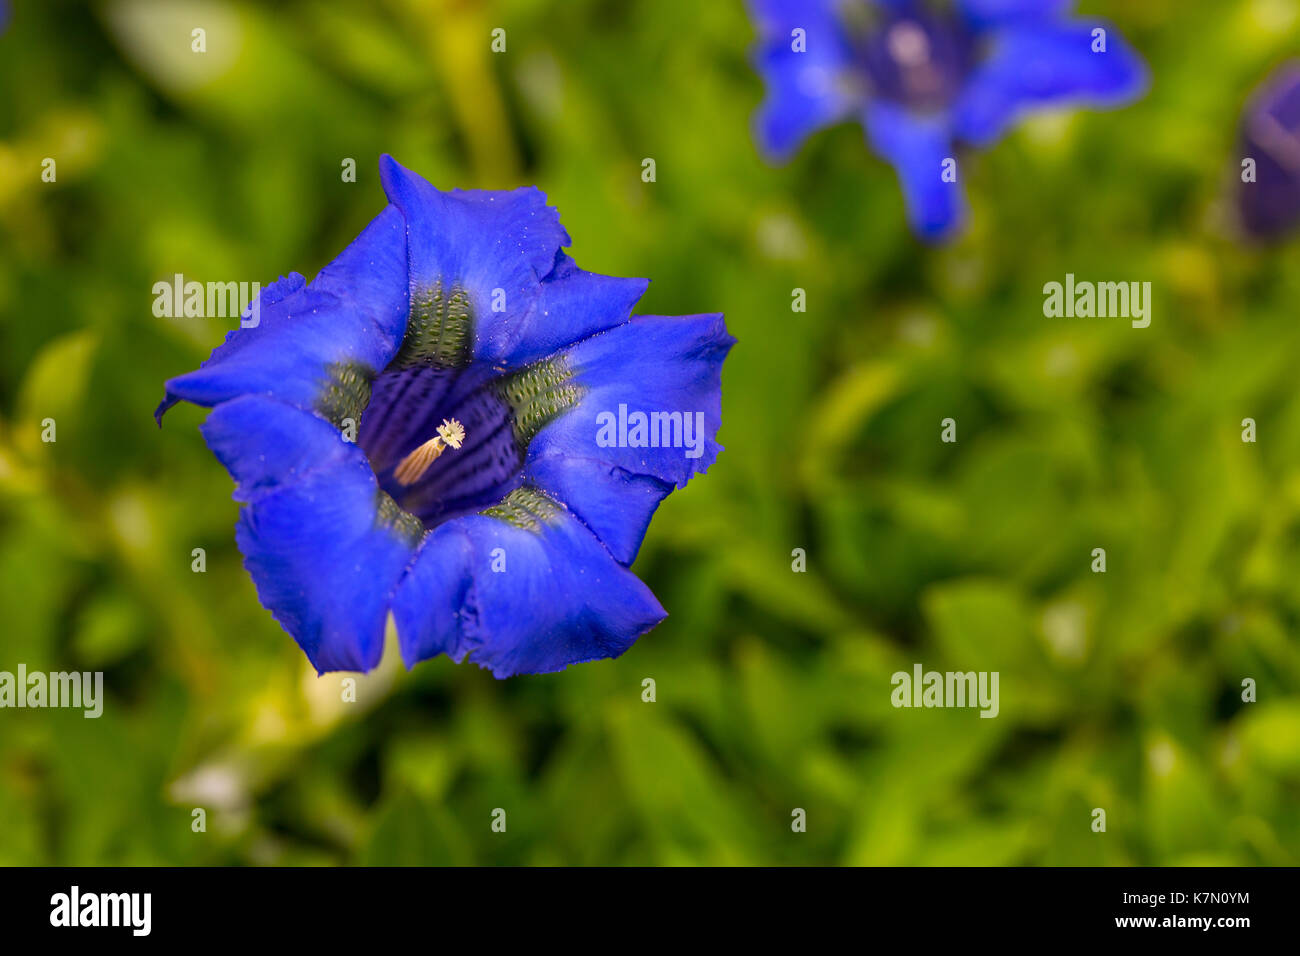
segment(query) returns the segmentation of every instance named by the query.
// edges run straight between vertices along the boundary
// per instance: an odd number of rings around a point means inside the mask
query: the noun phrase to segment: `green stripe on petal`
[[[368,404],[371,396],[371,384],[374,376],[372,370],[359,362],[339,362],[326,365],[326,381],[315,407],[317,412],[341,430],[345,419],[350,418],[354,424],[359,423],[363,412]]]
[[[455,285],[445,292],[442,282],[438,281],[431,286],[411,292],[410,312],[406,333],[393,365],[398,368],[422,366],[440,369],[456,369],[468,366],[472,358],[473,334],[473,311],[468,291]]]
[[[512,409],[514,435],[519,448],[525,449],[540,430],[560,415],[577,404],[585,390],[573,381],[573,373],[569,367],[567,359],[561,356],[535,363],[519,371],[503,377],[494,386],[498,395]]]
[[[540,531],[543,524],[554,524],[562,509],[561,505],[541,491],[531,486],[523,486],[512,491],[497,504],[482,511],[482,515],[501,520],[517,528],[535,533]]]
[[[425,528],[419,518],[401,508],[391,496],[381,489],[377,493],[377,502],[376,525],[391,529],[413,546],[419,543],[425,533]]]

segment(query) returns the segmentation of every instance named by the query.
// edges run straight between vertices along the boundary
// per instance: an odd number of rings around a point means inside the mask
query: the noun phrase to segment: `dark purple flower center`
[[[1241,183],[1239,204],[1244,224],[1249,232],[1261,238],[1277,238],[1300,226],[1300,65],[1293,64],[1277,74],[1249,107],[1244,118],[1242,136],[1242,155],[1255,161],[1255,181]]]
[[[909,3],[880,15],[858,32],[857,47],[872,89],[871,94],[919,111],[939,110],[952,102],[974,64],[976,45],[972,32],[956,15],[949,12],[934,12],[919,3]]]
[[[357,442],[367,456],[382,490],[428,529],[460,515],[477,512],[494,505],[522,484],[522,468],[530,442],[541,428],[576,403],[581,394],[563,358],[550,358],[510,372],[473,360],[474,322],[468,295],[454,286],[446,296],[439,285],[412,295],[411,313],[402,346],[393,361],[375,378],[357,430]],[[461,447],[443,450],[415,482],[405,483],[396,473],[404,459],[436,436],[443,420],[456,420],[465,429]]]
[[[466,388],[473,377],[470,370],[391,366],[378,376],[358,430],[358,444],[365,451],[382,489],[390,495],[402,509],[418,517],[427,529],[459,514],[476,511],[495,502],[518,485],[523,453],[514,440],[509,406],[490,387]],[[402,484],[393,473],[405,457],[437,434],[436,429],[444,419],[457,419],[464,427],[467,436],[462,448],[445,452],[411,485]]]

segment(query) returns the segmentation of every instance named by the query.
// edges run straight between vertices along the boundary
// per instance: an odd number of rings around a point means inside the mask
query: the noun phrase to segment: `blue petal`
[[[904,195],[908,219],[914,231],[926,240],[935,241],[947,238],[958,230],[966,219],[965,197],[959,182],[943,182],[943,162],[955,156],[947,122],[943,117],[916,116],[895,105],[881,101],[870,105],[863,116],[868,136],[875,150],[895,167]]]
[[[359,369],[362,375],[372,375],[389,363],[401,342],[408,312],[404,229],[400,211],[388,206],[334,262],[327,266],[310,286],[304,286],[302,276],[293,273],[262,291],[256,327],[234,329],[199,369],[168,381],[165,398],[155,414],[158,418],[180,399],[209,407],[244,394],[266,394],[306,409],[317,407],[331,381],[332,370],[344,367]]]
[[[501,679],[517,674],[554,672],[573,664],[620,655],[639,637],[667,615],[647,587],[608,553],[595,536],[562,506],[553,505],[526,526],[483,514],[454,519],[433,530],[394,596],[392,607],[407,667],[443,652],[458,662],[466,656]]]
[[[761,35],[755,59],[757,70],[764,79],[768,96],[755,115],[755,134],[763,151],[774,161],[788,160],[809,134],[851,116],[861,101],[861,93],[855,90],[853,56],[833,4],[826,0],[804,3],[776,2],[772,0],[751,0]],[[806,47],[804,52],[794,52],[792,30],[803,29]]]
[[[722,363],[735,340],[728,334],[721,314],[687,316],[637,316],[624,325],[589,338],[563,353],[564,363],[583,392],[579,405],[542,429],[530,445],[530,458],[553,452],[616,463],[637,474],[648,474],[682,488],[693,475],[705,471],[721,449],[714,439],[721,415],[720,374]],[[681,443],[671,447],[602,447],[596,443],[600,429],[597,416],[607,412],[617,417],[623,405],[628,414],[660,412],[702,413],[704,426],[697,455],[688,458]]]
[[[217,407],[203,427],[206,439],[240,485],[235,497],[250,502],[241,512],[235,536],[262,603],[300,645],[317,671],[369,670],[379,663],[390,596],[416,551],[423,530],[417,521],[401,514],[382,495],[363,453],[354,445],[343,442],[331,425],[301,410],[265,398],[247,397]]]
[[[568,255],[562,252],[557,257],[554,269],[540,285],[539,293],[530,310],[515,327],[503,329],[496,337],[507,344],[500,351],[500,363],[513,367],[544,357],[591,335],[624,323],[650,283],[646,279],[609,277],[579,269]]]
[[[1073,0],[958,0],[958,7],[967,21],[978,28],[1001,26],[1009,24],[1051,20],[1067,12],[1073,5]]]
[[[258,297],[256,311],[261,318],[271,315],[270,307],[304,288],[306,284],[303,275],[292,271],[261,290]],[[258,337],[245,334],[242,328],[242,321],[250,316],[253,310],[251,306],[241,317],[241,329],[233,330],[228,334],[224,343],[216,348],[211,356],[201,364],[201,368],[226,358],[256,341]],[[182,400],[181,396],[172,392],[169,381],[163,401],[155,409],[155,418],[161,428],[162,418],[169,409]]]
[[[528,462],[525,473],[526,479],[567,504],[596,535],[619,562],[628,566],[634,561],[653,515],[659,504],[674,488],[674,484],[649,475],[639,474],[605,460],[582,458],[552,452],[534,456]]]
[[[565,503],[624,564],[633,561],[653,510],[672,487],[683,487],[693,475],[706,471],[722,448],[715,440],[721,417],[720,367],[735,340],[728,334],[721,314],[682,317],[638,316],[626,324],[588,339],[564,353],[562,361],[582,393],[577,405],[540,430],[530,445],[523,476]],[[668,425],[667,442],[661,441],[662,427],[636,434],[636,415],[674,414],[678,417]],[[635,440],[654,441],[662,447],[631,446]],[[572,463],[563,467],[556,459],[568,459]]]
[[[954,131],[961,139],[980,146],[993,142],[1027,110],[1037,107],[1075,105],[1108,108],[1129,103],[1146,91],[1149,76],[1142,60],[1114,29],[1106,28],[1106,53],[1092,52],[1094,24],[1072,24],[1016,26],[996,33],[991,54],[975,71],[954,108]]]
[[[793,26],[808,18],[824,20],[833,18],[840,0],[749,0],[754,18],[760,25],[787,32]]]
[[[338,257],[320,271],[312,283],[312,288],[318,291],[331,293],[354,306],[379,335],[384,344],[400,343],[405,332],[409,310],[407,290],[407,256],[404,221],[399,210],[389,204]]]
[[[230,473],[237,484],[235,500],[250,501],[281,486],[293,484],[313,471],[345,463],[355,454],[355,447],[344,440],[338,429],[320,417],[270,398],[250,394],[216,406],[200,429],[209,447]]]
[[[571,242],[543,193],[532,187],[506,191],[440,191],[386,155],[381,158],[381,178],[389,200],[401,209],[407,221],[410,290],[415,302],[435,289],[445,296],[462,290],[469,298],[474,336],[473,356],[477,361],[511,367],[539,358],[581,338],[625,321],[646,287],[645,280],[607,277],[580,271],[560,249]]]

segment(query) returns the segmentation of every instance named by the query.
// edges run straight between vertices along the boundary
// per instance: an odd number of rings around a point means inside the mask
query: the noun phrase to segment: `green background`
[[[0,670],[103,670],[108,701],[99,721],[72,711],[0,711],[0,863],[1049,864],[1300,864],[1300,309],[1300,250],[1244,246],[1231,226],[1238,120],[1244,99],[1300,41],[1300,5],[1290,0],[1083,2],[1082,13],[1108,15],[1152,65],[1152,92],[1124,111],[1044,114],[961,166],[974,221],[960,242],[928,249],[907,233],[895,178],[850,124],[816,135],[788,168],[759,159],[748,126],[763,89],[748,63],[754,35],[740,0],[403,0],[275,3],[21,0],[0,64]],[[559,209],[584,269],[653,279],[640,311],[670,314],[723,311],[738,342],[723,371],[723,453],[715,466],[661,506],[636,567],[671,614],[621,658],[508,681],[440,657],[406,673],[393,651],[344,704],[338,674],[320,678],[260,604],[233,542],[232,483],[197,434],[204,411],[182,405],[159,432],[151,417],[165,378],[194,367],[224,335],[228,320],[154,318],[152,284],[170,277],[268,282],[293,269],[314,276],[384,205],[376,164],[385,151],[441,188],[539,185]],[[999,671],[1002,712],[892,709],[890,675],[920,662],[928,669]],[[1065,277],[1152,282],[1154,320],[1044,318],[1041,287]],[[207,29],[207,54],[189,50],[194,26]],[[939,442],[944,417],[957,420],[958,443]],[[507,29],[507,53],[489,50],[492,28]],[[45,156],[57,158],[57,183],[39,180]],[[191,808],[207,809],[207,832],[192,832]],[[39,440],[45,417],[57,419],[57,443]],[[1258,422],[1258,443],[1240,440],[1244,417]],[[1241,701],[1243,678],[1257,681],[1258,702]],[[643,158],[657,160],[657,182],[641,181]],[[1104,575],[1089,570],[1096,547],[1108,552]],[[1107,811],[1107,832],[1092,832],[1093,807]],[[792,289],[806,289],[807,312],[792,312]],[[791,832],[795,807],[807,811],[807,832]],[[793,549],[806,549],[807,572],[792,572]],[[507,811],[506,833],[491,831],[493,809]],[[657,702],[642,702],[643,679],[656,680]]]

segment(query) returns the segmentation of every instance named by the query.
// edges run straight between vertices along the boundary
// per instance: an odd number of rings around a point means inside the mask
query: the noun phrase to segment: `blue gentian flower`
[[[768,93],[756,117],[756,134],[763,151],[774,161],[787,161],[811,133],[849,118],[862,122],[872,147],[896,168],[913,230],[928,241],[950,237],[964,222],[966,210],[962,187],[940,175],[957,145],[985,146],[993,142],[1027,110],[1076,103],[1105,108],[1130,102],[1144,91],[1148,80],[1145,66],[1118,34],[1106,28],[1103,53],[1093,31],[1102,25],[1065,19],[1070,0],[952,0],[942,3],[919,0],[749,0],[761,37],[756,59]]]
[[[1293,61],[1280,67],[1251,99],[1244,112],[1241,133],[1241,156],[1255,161],[1254,181],[1243,181],[1238,192],[1238,206],[1243,226],[1251,237],[1266,240],[1280,239],[1300,225],[1300,62]]]
[[[441,192],[385,155],[380,174],[390,205],[311,283],[292,273],[263,291],[257,327],[235,329],[199,369],[168,381],[158,417],[180,399],[213,408],[201,432],[236,482],[241,511],[235,536],[262,602],[300,645],[318,671],[373,669],[380,659],[387,614],[393,613],[406,666],[442,653],[478,663],[499,677],[560,670],[569,664],[616,656],[666,616],[655,596],[629,569],[659,501],[717,458],[721,365],[733,342],[720,314],[673,317],[631,314],[648,282],[583,272],[563,250],[571,241],[539,190]]]

